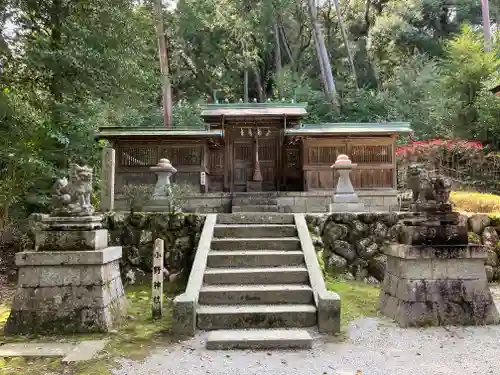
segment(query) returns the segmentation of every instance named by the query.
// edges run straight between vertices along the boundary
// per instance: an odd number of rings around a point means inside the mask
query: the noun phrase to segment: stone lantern
[[[170,177],[177,172],[168,159],[162,157],[156,166],[150,167],[150,170],[156,173],[157,177],[157,182],[154,191],[153,195],[153,199],[163,199],[170,194]]]
[[[355,192],[350,179],[350,172],[358,165],[352,163],[348,156],[344,154],[340,154],[337,158],[336,162],[330,167],[333,169],[339,174],[339,177],[333,198],[333,202],[330,205],[329,212],[358,212],[365,211],[364,203],[359,198]]]

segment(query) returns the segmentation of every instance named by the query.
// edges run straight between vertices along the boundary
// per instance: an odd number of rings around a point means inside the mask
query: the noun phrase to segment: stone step
[[[280,195],[275,191],[268,191],[266,192],[237,192],[233,193],[233,199],[240,198],[258,198],[256,197],[263,198],[276,198]]]
[[[199,296],[199,303],[206,305],[221,305],[244,304],[314,304],[314,299],[312,290],[309,285],[297,284],[280,284],[270,285],[252,284],[250,285],[206,285],[201,288]]]
[[[301,250],[300,239],[293,237],[283,237],[279,238],[216,238],[212,239],[211,246],[211,250]]]
[[[251,268],[206,268],[204,276],[204,282],[211,285],[216,284],[237,284],[241,285],[256,284],[301,284],[309,282],[308,270],[303,266],[296,266],[294,267],[273,267]]]
[[[307,330],[301,329],[248,329],[246,330],[221,330],[211,331],[208,335],[206,344],[206,348],[210,350],[250,349],[312,349],[313,339]]]
[[[212,268],[219,267],[258,267],[293,266],[304,264],[304,259],[303,252],[300,250],[295,251],[273,250],[244,250],[240,251],[231,250],[227,251],[210,251],[207,260],[207,266]]]
[[[288,305],[216,305],[199,305],[197,309],[197,325],[199,329],[205,330],[253,328],[279,328],[310,327],[317,324],[317,313],[315,305],[305,304],[292,304]]]
[[[217,214],[217,223],[220,224],[294,224],[294,218],[293,214],[275,213],[234,213],[230,214]]]
[[[294,224],[216,224],[214,231],[214,236],[217,237],[245,238],[266,237],[294,237],[298,235],[296,227]]]
[[[237,205],[233,205],[232,208],[232,212],[235,213],[239,213],[260,212],[279,212],[279,207],[276,205],[243,205],[239,206]]]
[[[233,198],[232,203],[233,206],[258,205],[278,205],[278,199],[276,198],[271,198],[255,196],[251,196],[249,197],[239,197]]]

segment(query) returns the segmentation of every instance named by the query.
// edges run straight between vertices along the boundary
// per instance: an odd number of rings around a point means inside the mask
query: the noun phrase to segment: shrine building
[[[187,127],[158,128],[140,127],[101,127],[98,138],[107,140],[115,151],[112,166],[113,178],[105,178],[112,202],[106,205],[119,210],[126,209],[126,200],[123,194],[123,186],[128,185],[155,184],[156,176],[150,169],[162,158],[167,158],[177,170],[171,180],[177,184],[190,185],[192,192],[186,199],[185,212],[232,212],[233,198],[245,196],[271,197],[277,202],[275,212],[326,212],[334,191],[336,175],[331,167],[339,154],[347,154],[356,165],[351,174],[351,182],[368,210],[378,211],[397,210],[397,204],[395,147],[397,136],[411,133],[409,123],[402,122],[384,123],[335,123],[307,124],[302,121],[307,115],[307,103],[266,102],[261,103],[209,104],[203,106],[201,114],[205,125],[199,128]],[[147,210],[158,211],[162,209],[160,201],[148,204]]]

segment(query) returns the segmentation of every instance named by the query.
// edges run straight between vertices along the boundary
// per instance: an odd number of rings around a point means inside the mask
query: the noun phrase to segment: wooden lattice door
[[[275,191],[277,187],[276,184],[277,174],[276,176],[277,158],[277,138],[270,136],[272,137],[260,137],[258,142],[259,146],[259,155],[260,167],[263,180],[262,187],[264,191]]]
[[[249,138],[241,138],[236,140],[235,140],[233,145],[234,149],[233,153],[234,157],[233,187],[233,191],[238,192],[245,192],[247,181],[251,181],[253,169],[253,139]]]

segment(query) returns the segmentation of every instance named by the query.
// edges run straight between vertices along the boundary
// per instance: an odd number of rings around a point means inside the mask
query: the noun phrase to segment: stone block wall
[[[172,281],[180,277],[189,275],[205,218],[201,215],[179,213],[175,214],[161,213],[136,213],[135,214],[111,212],[104,217],[104,226],[109,230],[109,245],[123,246],[123,253],[121,261],[121,269],[122,279],[127,283],[133,283],[136,277],[147,272],[151,272],[153,263],[152,258],[155,238],[161,238],[165,241],[164,270],[166,278]]]
[[[355,279],[377,284],[383,281],[387,257],[381,253],[382,246],[395,240],[399,234],[399,221],[405,213],[393,212],[371,212],[358,214],[348,213],[318,214],[308,214],[306,218],[316,248],[322,258],[326,271],[334,275],[341,275],[347,279]],[[488,257],[485,263],[486,274],[489,282],[500,281],[500,237],[500,220],[492,218],[485,214],[475,214],[470,216],[460,215],[461,224],[467,225],[469,234],[469,243],[485,245]]]

